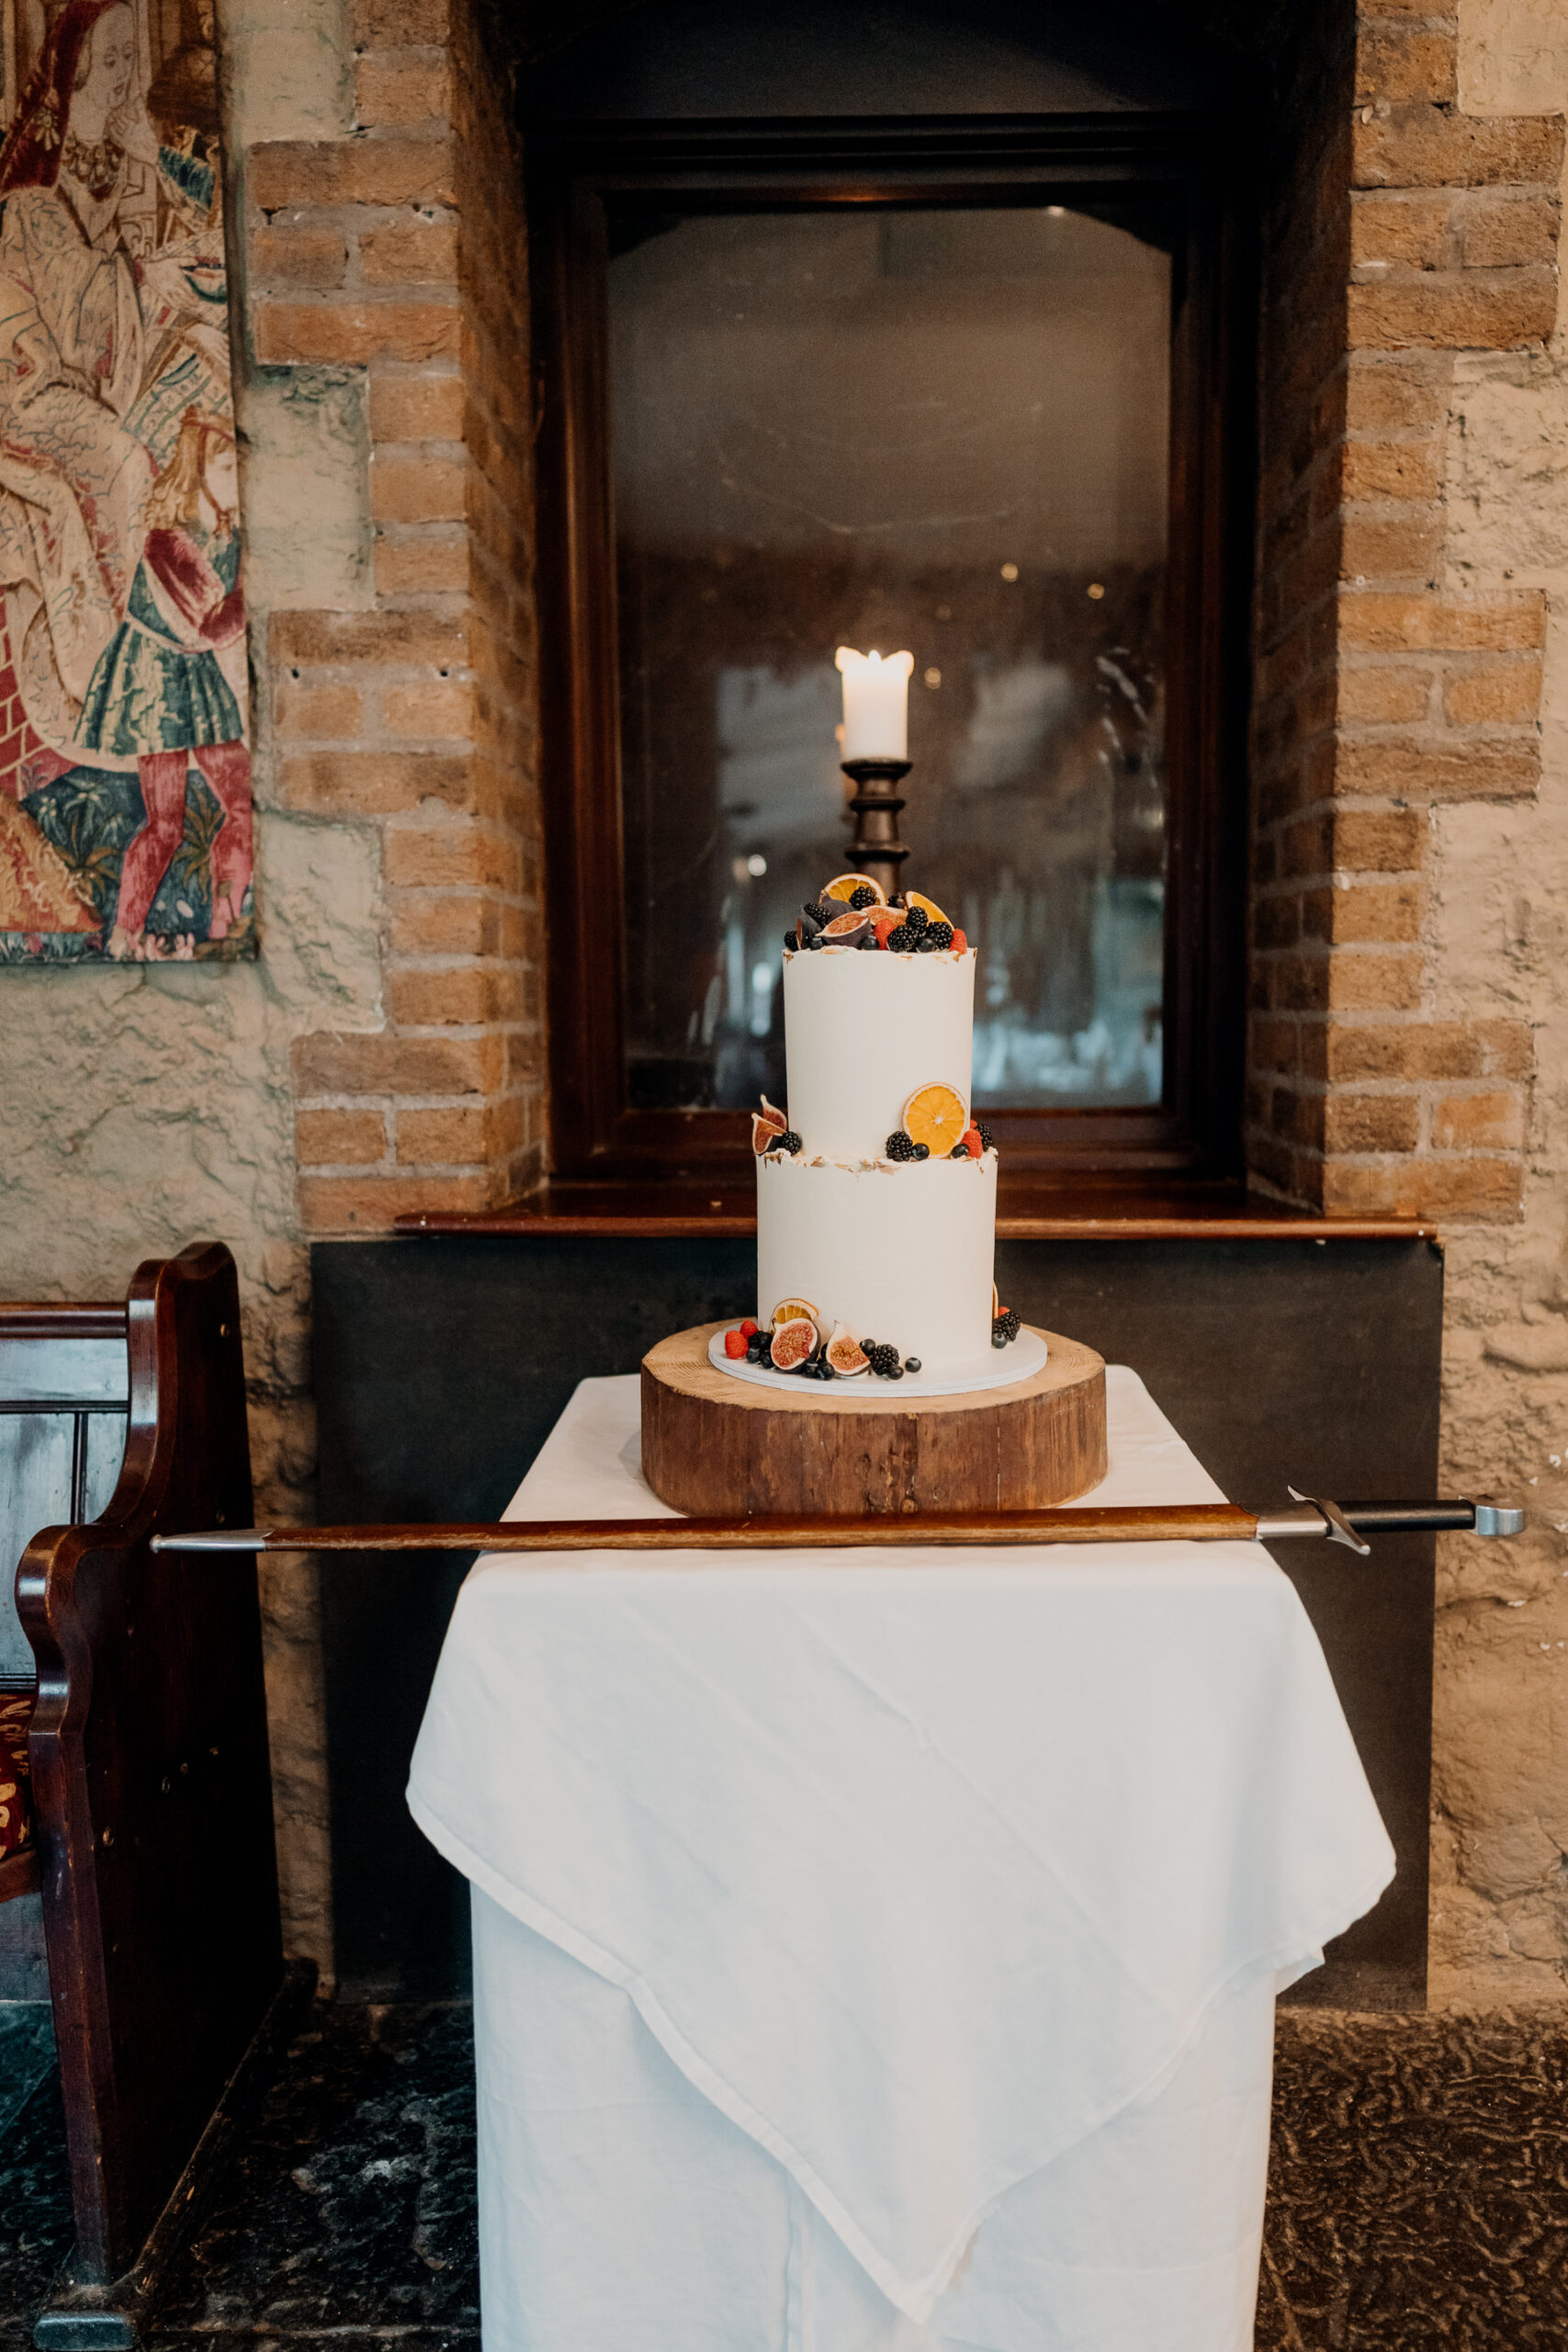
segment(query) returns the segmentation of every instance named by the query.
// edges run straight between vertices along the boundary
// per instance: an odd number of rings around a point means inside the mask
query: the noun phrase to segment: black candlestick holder
[[[906,802],[896,789],[912,767],[908,759],[858,759],[841,763],[843,772],[857,787],[848,805],[857,820],[850,852],[852,867],[876,882],[890,904],[899,888],[899,869],[909,854],[908,846],[898,838],[897,819]]]

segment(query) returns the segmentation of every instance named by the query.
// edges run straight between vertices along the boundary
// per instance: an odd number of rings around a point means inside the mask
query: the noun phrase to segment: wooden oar
[[[1239,1541],[1325,1538],[1365,1554],[1365,1533],[1470,1531],[1491,1536],[1515,1535],[1524,1528],[1523,1511],[1484,1500],[1347,1504],[1302,1497],[1292,1509],[1257,1513],[1225,1503],[1117,1507],[1069,1507],[1039,1511],[892,1514],[852,1519],[802,1516],[591,1520],[231,1529],[153,1534],[155,1552],[462,1552],[509,1553],[833,1550],[1171,1541]]]

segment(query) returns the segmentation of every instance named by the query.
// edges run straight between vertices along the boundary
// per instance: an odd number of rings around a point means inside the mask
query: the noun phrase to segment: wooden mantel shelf
[[[1429,1221],[1392,1216],[1320,1216],[1247,1193],[1240,1187],[1190,1183],[1159,1187],[1025,1176],[999,1184],[997,1231],[999,1239],[1246,1240],[1438,1239],[1438,1227]],[[397,1232],[412,1235],[486,1235],[534,1238],[548,1237],[751,1238],[756,1230],[753,1186],[722,1180],[705,1185],[687,1182],[552,1182],[516,1202],[482,1213],[407,1213],[396,1222]]]

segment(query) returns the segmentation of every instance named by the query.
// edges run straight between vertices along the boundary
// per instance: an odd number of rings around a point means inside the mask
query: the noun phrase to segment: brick
[[[1325,873],[1331,865],[1332,820],[1326,814],[1319,814],[1291,826],[1283,836],[1282,863],[1284,872],[1293,877]]]
[[[457,201],[452,172],[453,148],[450,139],[362,135],[332,141],[278,141],[259,143],[246,151],[246,193],[251,203],[264,211],[355,205],[394,206],[415,203],[449,207]]]
[[[449,894],[420,891],[399,896],[391,908],[389,940],[394,952],[403,955],[484,956],[496,954],[500,942],[502,910],[493,898],[478,894]]]
[[[370,612],[316,611],[303,609],[275,612],[269,620],[268,645],[273,663],[317,666],[359,664],[449,666],[466,662],[469,633],[466,617],[448,617],[424,611],[384,610]]]
[[[446,42],[450,28],[448,0],[354,0],[352,21],[354,44],[358,51],[401,46],[434,46]]]
[[[1326,1099],[1324,1125],[1324,1148],[1330,1153],[1408,1152],[1416,1148],[1419,1134],[1419,1103],[1414,1096],[1335,1094]]]
[[[471,806],[475,786],[469,762],[460,755],[378,751],[302,754],[287,757],[281,766],[281,800],[289,808],[338,815],[377,816],[416,808],[435,801],[454,808]]]
[[[1453,31],[1397,28],[1369,29],[1363,19],[1357,39],[1355,78],[1358,106],[1382,98],[1396,106],[1412,102],[1446,103],[1457,94],[1457,41]]]
[[[400,377],[378,371],[371,376],[369,386],[369,413],[371,435],[375,441],[396,442],[464,438],[467,390],[460,374]]]
[[[1518,1160],[1478,1156],[1444,1159],[1417,1156],[1392,1159],[1381,1164],[1330,1159],[1322,1164],[1321,1178],[1323,1207],[1329,1214],[1380,1214],[1427,1217],[1479,1218],[1493,1221],[1516,1221],[1522,1201],[1522,1166]]]
[[[502,1019],[508,976],[493,966],[468,966],[438,970],[394,969],[388,978],[389,1007],[392,1019],[403,1027],[429,1027],[444,1025],[482,1025]]]
[[[1368,650],[1396,650],[1453,651],[1540,649],[1544,644],[1545,598],[1531,592],[1470,597],[1346,589],[1341,594],[1338,605],[1340,644],[1348,649]]]
[[[1524,1141],[1524,1108],[1522,1095],[1516,1090],[1443,1095],[1433,1104],[1431,1141],[1438,1150],[1497,1149],[1520,1148]]]
[[[1358,268],[1389,263],[1425,270],[1441,266],[1447,253],[1452,198],[1445,194],[1412,196],[1377,191],[1358,193],[1353,199],[1351,214],[1351,261]]]
[[[406,129],[444,124],[449,116],[451,100],[451,72],[446,58],[371,54],[360,54],[355,65],[355,113],[360,126],[381,129]]]
[[[1340,741],[1336,766],[1336,783],[1341,792],[1368,794],[1416,802],[1526,798],[1533,795],[1539,781],[1539,749],[1533,741],[1524,745],[1479,741],[1454,745],[1395,739]]]
[[[347,270],[347,240],[340,230],[301,226],[299,215],[278,215],[266,226],[255,230],[250,247],[250,277],[255,287],[277,285],[327,291],[342,286]]]
[[[1255,907],[1253,920],[1255,945],[1264,951],[1294,945],[1300,934],[1300,901],[1294,895],[1274,895],[1260,899]]]
[[[493,1036],[464,1040],[406,1038],[385,1033],[342,1033],[318,1032],[295,1039],[291,1054],[297,1096],[427,1096],[493,1091],[499,1080],[502,1065],[501,1041]]]
[[[425,594],[468,590],[469,586],[469,551],[466,535],[422,536],[391,539],[378,534],[375,553],[376,586],[380,595]]]
[[[456,306],[389,302],[287,304],[264,300],[254,311],[256,357],[265,364],[316,364],[367,365],[380,357],[416,362],[457,354],[460,339],[460,315]]]
[[[276,683],[274,700],[275,725],[280,736],[334,739],[354,738],[360,731],[361,696],[355,688],[344,684],[299,684],[286,677]]]
[[[1449,673],[1444,684],[1443,700],[1445,717],[1455,725],[1522,724],[1534,720],[1540,707],[1541,668],[1540,657],[1527,654],[1473,662]]]
[[[489,1155],[489,1107],[478,1106],[400,1112],[396,1120],[396,1156],[399,1163],[457,1164],[483,1162]]]
[[[1368,884],[1329,888],[1308,893],[1303,905],[1303,929],[1307,935],[1337,944],[1410,944],[1419,937],[1425,904],[1421,885],[1403,882],[1394,884]]]
[[[1429,500],[1438,495],[1443,485],[1442,456],[1439,445],[1406,442],[1392,443],[1359,440],[1346,443],[1341,453],[1339,493],[1348,502],[1391,501],[1408,503]]]
[[[1299,1028],[1293,1021],[1272,1019],[1256,1019],[1252,1026],[1249,1060],[1252,1067],[1259,1070],[1289,1075],[1297,1069],[1299,1057]]]
[[[1400,187],[1526,185],[1556,186],[1562,171],[1563,128],[1561,117],[1475,118],[1423,107],[1353,126],[1353,184],[1359,187]]]
[[[357,242],[361,273],[367,282],[374,285],[456,282],[457,268],[457,225],[455,220],[413,216],[361,233]]]
[[[1325,959],[1326,984],[1322,1001],[1330,1010],[1402,1011],[1417,1009],[1422,993],[1422,960],[1418,956],[1368,952],[1341,952]]]
[[[384,1231],[403,1215],[467,1213],[495,1205],[496,1182],[489,1170],[457,1176],[302,1177],[298,1184],[300,1213],[305,1228],[313,1234]]]
[[[1337,716],[1340,723],[1392,724],[1416,722],[1427,718],[1431,706],[1433,673],[1426,668],[1376,665],[1345,669],[1339,673]]]
[[[1348,290],[1348,333],[1352,343],[1364,346],[1504,349],[1545,341],[1553,330],[1556,307],[1556,277],[1551,266],[1541,266],[1491,277],[1473,271],[1440,276],[1433,271],[1418,280],[1353,284]]]
[[[1446,420],[1451,363],[1438,355],[1392,356],[1352,351],[1346,375],[1344,429],[1353,435],[1378,435],[1399,431],[1436,434]]]
[[[1342,578],[1374,578],[1380,575],[1430,576],[1442,553],[1442,527],[1439,514],[1427,507],[1406,515],[1391,516],[1375,509],[1348,510],[1343,520],[1338,554],[1338,570]]]
[[[473,687],[466,681],[451,680],[417,685],[390,687],[382,695],[382,723],[389,733],[421,740],[467,739],[474,733]]]
[[[387,1154],[386,1119],[380,1111],[349,1111],[333,1109],[299,1111],[296,1117],[296,1155],[300,1165],[363,1165],[379,1162]]]
[[[1331,864],[1335,869],[1349,872],[1396,872],[1413,870],[1424,862],[1427,824],[1415,810],[1371,811],[1337,809],[1333,819]]]
[[[1463,266],[1468,268],[1492,268],[1514,266],[1551,266],[1555,259],[1562,211],[1555,197],[1511,193],[1473,197],[1461,207],[1458,221]]]
[[[371,508],[376,520],[403,523],[461,520],[465,511],[468,468],[465,459],[390,458],[378,454],[373,458],[370,469]]]
[[[384,838],[384,877],[391,886],[434,888],[470,887],[504,889],[517,886],[517,845],[505,835],[479,823],[455,825],[395,825],[389,828]]]
[[[1531,1057],[1530,1032],[1526,1024],[1511,1023],[1403,1023],[1389,1024],[1330,1022],[1325,1030],[1325,1050],[1323,1075],[1336,1081],[1376,1079],[1447,1080],[1496,1076],[1524,1077],[1529,1070]]]

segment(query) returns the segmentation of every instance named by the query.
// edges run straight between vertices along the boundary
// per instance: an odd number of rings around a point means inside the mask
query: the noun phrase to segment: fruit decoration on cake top
[[[790,954],[828,948],[908,953],[968,953],[967,937],[931,899],[913,889],[890,905],[879,885],[869,876],[852,873],[835,876],[815,900],[804,904],[794,928],[784,934],[784,950]]]

